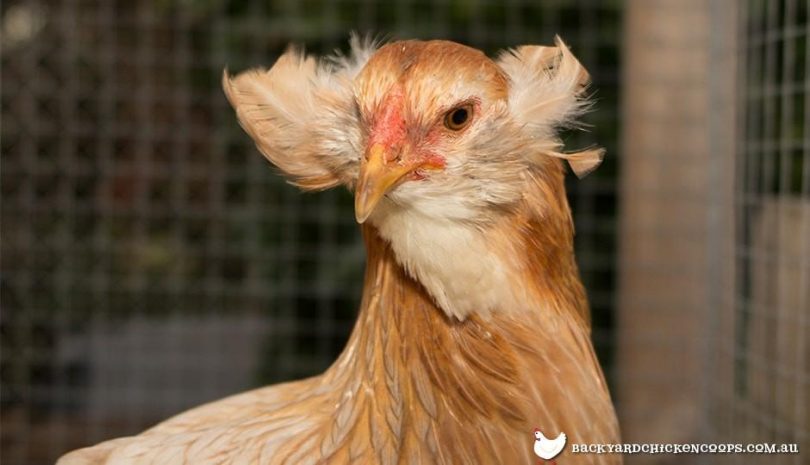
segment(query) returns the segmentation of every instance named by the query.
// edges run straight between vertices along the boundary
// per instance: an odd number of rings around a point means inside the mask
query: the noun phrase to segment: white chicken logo
[[[561,432],[556,439],[549,439],[544,436],[540,429],[535,428],[534,430],[535,442],[533,452],[539,457],[547,461],[552,459],[561,453],[567,441],[567,437],[565,433]]]

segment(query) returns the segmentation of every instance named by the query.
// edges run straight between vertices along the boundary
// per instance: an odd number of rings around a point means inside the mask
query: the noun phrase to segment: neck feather
[[[591,345],[585,296],[573,258],[572,226],[559,172],[547,178],[531,178],[524,204],[483,234],[493,254],[507,258],[510,292],[525,299],[525,306],[513,298],[498,302],[487,312],[470,312],[459,318],[443,306],[410,263],[401,261],[396,242],[378,226],[364,224],[363,234],[367,249],[367,266],[361,307],[356,326],[342,355],[324,375],[314,380],[326,421],[304,441],[318,445],[319,456],[331,463],[535,463],[532,449],[534,428],[539,428],[550,438],[564,431],[572,443],[614,443],[619,441],[617,422],[605,381]],[[584,454],[567,457],[571,464],[593,463],[594,456]],[[620,458],[599,456],[603,463],[620,463]],[[302,447],[290,448],[294,455]]]
[[[563,282],[552,282],[560,276],[550,273],[536,288],[538,292],[560,294],[550,300],[547,312],[516,314],[494,312],[486,318],[474,314],[461,322],[442,311],[420,283],[413,279],[396,260],[393,250],[373,226],[365,225],[363,231],[368,253],[364,292],[358,321],[344,353],[324,375],[323,382],[340,395],[334,414],[334,421],[323,450],[329,454],[342,454],[352,431],[367,427],[377,462],[393,463],[406,457],[416,463],[532,463],[531,441],[533,428],[540,427],[555,437],[561,430],[578,442],[609,442],[618,440],[615,416],[604,381],[589,340],[589,332],[578,311],[569,311],[560,307],[583,304],[580,281],[562,272]],[[541,254],[525,265],[527,273],[554,257]],[[559,291],[575,282],[574,289]]]

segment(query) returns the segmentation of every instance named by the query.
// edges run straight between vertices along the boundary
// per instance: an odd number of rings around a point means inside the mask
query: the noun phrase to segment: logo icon
[[[553,439],[546,438],[539,428],[535,428],[534,431],[535,442],[533,452],[540,458],[547,461],[552,459],[561,453],[567,442],[567,435],[561,431],[557,438]]]

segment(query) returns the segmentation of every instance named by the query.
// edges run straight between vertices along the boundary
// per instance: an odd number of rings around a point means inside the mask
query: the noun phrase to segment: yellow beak
[[[361,163],[359,176],[355,192],[355,212],[357,222],[362,224],[370,215],[385,194],[399,183],[402,178],[417,167],[393,161],[389,162],[385,147],[379,144],[375,144],[369,148],[365,159]]]

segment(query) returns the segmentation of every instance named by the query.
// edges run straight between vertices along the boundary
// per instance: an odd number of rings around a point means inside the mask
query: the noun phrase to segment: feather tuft
[[[592,171],[601,163],[604,151],[592,149],[574,153],[562,153],[556,150],[562,145],[555,132],[560,128],[568,127],[579,128],[583,125],[577,121],[591,106],[586,94],[586,90],[590,82],[590,76],[558,35],[554,47],[526,45],[503,52],[497,61],[509,78],[510,84],[509,106],[514,116],[529,132],[537,146],[542,145],[540,152],[557,158],[567,159],[572,169],[580,179]],[[549,146],[553,146],[554,150],[549,150]]]
[[[352,87],[354,79],[373,53],[377,42],[352,36],[351,53],[347,56],[336,55],[320,60],[306,54],[302,48],[291,45],[269,70],[257,69],[249,70],[234,77],[224,70],[222,83],[226,96],[236,111],[241,126],[252,138],[263,155],[291,179],[292,183],[306,190],[322,190],[342,184],[352,185],[357,174],[361,140],[361,134]]]
[[[599,167],[603,160],[605,152],[604,148],[592,148],[583,150],[578,152],[564,153],[552,151],[548,151],[544,152],[546,155],[566,160],[574,173],[581,179],[589,174]]]

